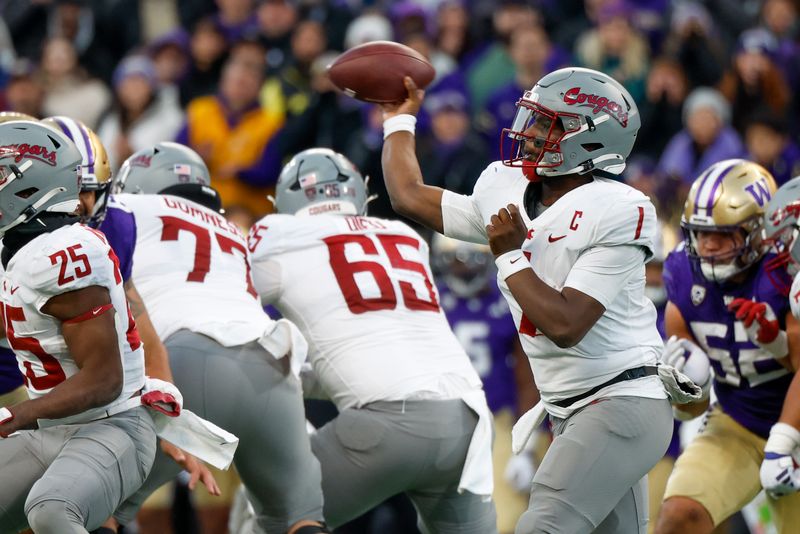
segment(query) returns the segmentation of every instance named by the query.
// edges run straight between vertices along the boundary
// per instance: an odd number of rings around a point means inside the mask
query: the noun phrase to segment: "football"
[[[426,58],[408,46],[389,41],[374,41],[357,46],[341,54],[327,69],[331,82],[349,96],[364,101],[376,103],[403,102],[407,93],[403,82],[404,76],[410,76],[419,88],[424,88],[434,79],[435,69]]]

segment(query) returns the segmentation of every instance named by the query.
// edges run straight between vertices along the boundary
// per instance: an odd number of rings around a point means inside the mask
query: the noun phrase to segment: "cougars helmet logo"
[[[595,115],[603,110],[620,123],[623,127],[627,127],[628,121],[628,115],[627,108],[611,99],[595,94],[589,94],[582,92],[581,87],[573,87],[564,94],[564,102],[569,105],[576,105],[579,107],[590,107]]]
[[[46,147],[39,145],[32,145],[25,143],[21,144],[9,145],[0,146],[0,149],[13,149],[15,153],[14,163],[20,163],[24,158],[37,160],[49,165],[55,167],[57,163],[56,151],[49,151]]]

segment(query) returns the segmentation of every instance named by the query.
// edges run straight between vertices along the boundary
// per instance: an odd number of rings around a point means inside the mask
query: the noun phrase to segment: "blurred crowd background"
[[[81,120],[97,132],[107,149],[114,171],[132,152],[169,139],[189,145],[206,160],[229,217],[245,228],[272,208],[268,198],[282,165],[296,152],[314,146],[330,147],[348,156],[370,180],[370,189],[379,196],[370,206],[371,214],[395,219],[381,175],[382,123],[380,108],[338,94],[326,76],[326,68],[342,51],[372,40],[394,40],[408,45],[428,57],[438,73],[428,90],[417,128],[418,155],[426,182],[469,195],[483,167],[500,157],[500,133],[511,123],[518,98],[547,72],[571,64],[602,70],[622,82],[636,99],[643,123],[623,180],[647,193],[657,206],[663,230],[660,255],[648,267],[648,293],[662,312],[665,298],[659,264],[680,237],[678,222],[689,185],[709,165],[725,158],[746,157],[770,169],[779,185],[800,173],[800,0],[67,0],[0,0],[0,109],[38,116],[67,115]],[[415,515],[408,502],[397,498],[357,525],[337,530],[342,533],[413,533]],[[201,531],[184,487],[179,485],[152,524],[172,524],[178,533]],[[223,532],[234,481],[230,481],[226,502],[215,515],[213,501],[198,496],[204,532]],[[494,311],[494,286],[489,276],[476,294]],[[498,349],[512,369],[518,349],[509,345]],[[524,387],[511,410],[517,415],[528,407]],[[166,532],[165,527],[142,527],[142,532]],[[449,283],[444,275],[439,288],[446,294]],[[496,496],[499,507],[511,500]],[[308,410],[312,418],[326,409]],[[513,327],[505,307],[504,320]]]
[[[328,146],[347,155],[371,180],[372,189],[380,195],[371,213],[393,217],[380,174],[381,117],[378,109],[335,92],[324,69],[340,52],[367,41],[386,39],[405,43],[429,58],[438,73],[428,91],[418,130],[418,150],[426,181],[468,194],[485,164],[499,158],[499,134],[512,120],[517,98],[546,72],[570,64],[603,70],[624,83],[638,103],[643,125],[624,179],[652,196],[667,227],[674,228],[688,185],[708,164],[730,157],[750,157],[772,171],[779,184],[800,172],[799,135],[800,49],[797,0],[374,0],[0,0],[0,108],[38,116],[68,115],[82,120],[100,134],[115,167],[134,151],[165,139],[188,143],[205,158],[226,205],[246,219],[272,209],[265,196],[277,178],[281,164],[298,151],[313,146]]]

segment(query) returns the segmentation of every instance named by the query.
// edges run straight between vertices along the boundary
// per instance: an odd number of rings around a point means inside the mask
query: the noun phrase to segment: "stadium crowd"
[[[722,160],[745,157],[772,172],[778,187],[800,173],[800,51],[800,2],[796,0],[32,0],[0,0],[0,110],[24,113],[39,118],[63,114],[80,120],[97,133],[108,153],[113,173],[130,155],[164,141],[176,141],[192,148],[204,159],[228,216],[245,229],[274,208],[268,200],[284,164],[295,154],[310,147],[328,147],[347,156],[370,181],[370,215],[395,219],[382,174],[383,120],[380,107],[351,99],[336,90],[327,78],[326,67],[343,51],[375,39],[402,42],[426,56],[437,69],[417,121],[417,153],[425,183],[470,195],[482,168],[501,158],[501,132],[514,120],[517,99],[548,72],[570,65],[600,70],[622,83],[638,104],[642,125],[622,180],[648,195],[657,208],[662,240],[648,271],[649,294],[662,313],[667,300],[658,268],[680,239],[679,221],[690,186],[705,169]],[[399,533],[413,532],[413,511],[406,502],[386,506],[389,520],[377,518],[337,532],[369,532],[372,524],[390,525]],[[491,410],[506,408],[507,427],[534,403],[521,392]],[[520,354],[513,331],[500,351],[514,371]],[[433,245],[443,274],[456,252]],[[177,507],[177,527],[192,528]],[[441,291],[447,295],[448,278],[441,276]],[[507,327],[512,322],[507,308],[503,315]]]
[[[419,127],[419,156],[427,182],[469,194],[477,177],[474,170],[500,158],[498,135],[513,119],[515,100],[545,73],[569,64],[602,70],[622,82],[638,102],[643,124],[624,179],[653,196],[662,218],[673,223],[692,180],[713,161],[746,156],[770,169],[779,186],[800,170],[797,122],[800,62],[797,3],[791,0],[736,1],[604,0],[401,1],[393,2],[290,0],[145,1],[41,0],[3,3],[0,30],[0,107],[37,116],[70,115],[98,132],[115,168],[134,151],[166,139],[186,143],[203,156],[227,207],[240,206],[256,217],[271,209],[263,194],[274,185],[283,161],[310,146],[328,146],[348,156],[371,180],[379,196],[371,211],[379,216],[392,214],[380,177],[381,122],[378,107],[355,101],[335,91],[325,75],[325,67],[342,51],[371,40],[394,40],[409,45],[430,59],[438,74],[429,88]]]

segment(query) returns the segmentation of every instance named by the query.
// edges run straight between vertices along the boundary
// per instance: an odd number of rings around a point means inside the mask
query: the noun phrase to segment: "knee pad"
[[[78,525],[83,526],[83,518],[75,506],[68,502],[55,500],[44,500],[32,506],[27,512],[27,516],[30,528],[36,533],[49,534],[51,533],[56,534],[65,531],[65,525]]]
[[[294,534],[330,534],[331,532],[326,526],[322,525],[306,525],[294,531]]]

